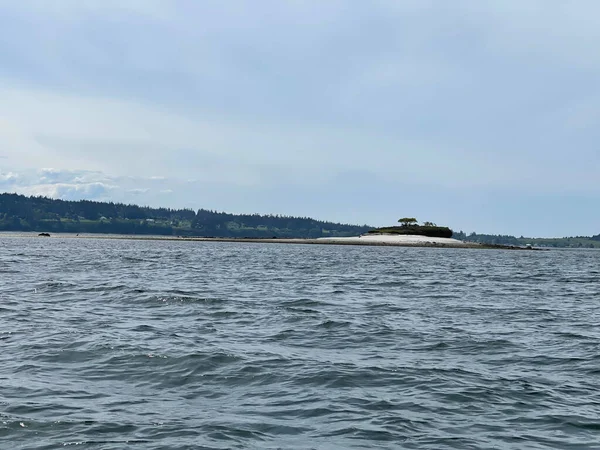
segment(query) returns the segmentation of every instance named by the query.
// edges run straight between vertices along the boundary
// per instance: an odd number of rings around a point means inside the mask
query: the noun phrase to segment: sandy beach
[[[367,245],[371,244],[376,245],[396,245],[413,246],[418,245],[435,246],[466,247],[470,245],[462,241],[450,238],[444,238],[430,237],[418,235],[400,235],[378,234],[370,234],[353,237],[346,237],[324,238],[317,239],[317,241],[326,241],[329,243],[344,243],[362,245]]]
[[[375,246],[420,247],[449,248],[469,248],[518,249],[522,248],[509,246],[493,245],[488,245],[462,241],[450,238],[440,238],[415,235],[399,235],[377,234],[347,237],[335,237],[310,239],[294,238],[247,238],[166,236],[150,235],[128,235],[51,233],[51,237],[40,237],[37,233],[1,232],[0,238],[8,238],[69,239],[146,240],[161,241],[221,242],[254,243],[293,244]]]

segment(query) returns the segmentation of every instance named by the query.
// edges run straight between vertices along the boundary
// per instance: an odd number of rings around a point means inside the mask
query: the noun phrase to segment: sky
[[[0,191],[67,199],[107,200],[154,206],[201,208],[238,213],[284,214],[375,226],[391,225],[405,215],[467,232],[553,237],[600,234],[600,3],[595,0],[457,0],[289,1],[95,0],[0,0]]]

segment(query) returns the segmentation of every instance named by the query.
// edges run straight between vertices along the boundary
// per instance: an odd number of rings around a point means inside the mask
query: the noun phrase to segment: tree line
[[[453,237],[460,240],[484,244],[502,245],[523,246],[530,244],[534,246],[556,248],[600,248],[600,234],[598,235],[589,237],[585,236],[581,236],[554,238],[534,238],[522,236],[518,237],[510,235],[501,235],[481,234],[474,232],[468,234],[462,231],[454,232]]]
[[[5,193],[0,195],[0,231],[24,231],[92,233],[143,234],[229,237],[287,237],[310,238],[333,236],[350,236],[364,233],[373,228],[366,225],[361,226],[322,221],[310,218],[278,215],[242,214],[233,214],[203,209],[196,210],[186,209],[157,208],[112,202],[100,202],[87,200],[69,201],[37,196],[26,197],[22,195]]]

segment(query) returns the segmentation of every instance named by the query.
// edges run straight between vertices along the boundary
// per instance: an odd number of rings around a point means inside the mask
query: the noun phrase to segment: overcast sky
[[[600,1],[564,0],[431,1],[421,0],[326,1],[58,0],[0,0],[0,190],[70,199],[114,200],[147,205],[214,209],[236,213],[279,213],[361,224],[387,225],[406,215],[435,222],[458,230],[534,236],[592,235],[600,233]]]

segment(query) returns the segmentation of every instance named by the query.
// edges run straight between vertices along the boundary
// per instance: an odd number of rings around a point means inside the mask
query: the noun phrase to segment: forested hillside
[[[590,237],[582,236],[554,238],[545,238],[517,237],[509,235],[501,235],[479,234],[474,232],[469,234],[460,231],[454,233],[453,237],[460,240],[485,244],[511,245],[518,246],[524,246],[530,244],[537,247],[560,248],[600,248],[600,235]]]
[[[310,218],[273,215],[246,214],[238,215],[201,209],[197,211],[188,209],[152,208],[125,204],[88,201],[67,201],[5,193],[0,195],[0,231],[25,231],[91,233],[138,234],[195,236],[234,237],[287,237],[308,238],[357,235],[369,231],[373,227],[342,224],[315,220]]]

